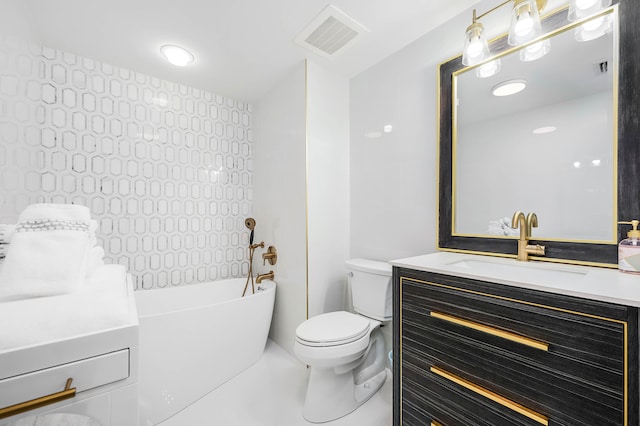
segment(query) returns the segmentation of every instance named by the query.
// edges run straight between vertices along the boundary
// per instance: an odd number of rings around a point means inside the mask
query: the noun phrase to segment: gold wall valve
[[[275,247],[276,246],[269,246],[266,252],[262,254],[263,261],[263,265],[266,265],[266,261],[267,262],[271,265],[275,265],[277,262],[277,251]]]

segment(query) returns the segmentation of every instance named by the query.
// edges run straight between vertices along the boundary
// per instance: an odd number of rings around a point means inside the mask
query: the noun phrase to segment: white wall
[[[377,260],[386,260],[428,253],[436,249],[436,196],[437,163],[436,154],[436,79],[437,65],[460,49],[461,34],[452,34],[450,27],[440,27],[433,32],[351,80],[351,140],[350,175],[351,182],[350,225],[351,257],[362,257]],[[392,133],[384,133],[384,125],[393,125]],[[454,27],[465,27],[464,20]]]
[[[254,198],[253,209],[257,223],[256,238],[278,248],[278,263],[273,267],[257,267],[259,271],[274,270],[278,284],[275,308],[270,337],[283,348],[292,353],[296,327],[307,318],[325,312],[344,309],[346,276],[344,265],[348,251],[348,81],[312,63],[302,63],[254,106]]]
[[[327,71],[312,62],[307,62],[307,127],[308,225],[309,317],[328,312],[344,309],[345,303],[346,271],[343,264],[348,255],[348,240],[349,186],[348,182],[349,130],[349,84],[346,78]]]
[[[278,251],[277,265],[264,267],[259,256],[253,266],[259,272],[274,271],[277,284],[276,301],[270,334],[270,338],[286,350],[292,352],[295,339],[295,328],[307,318],[306,209],[306,171],[305,64],[300,62],[282,82],[254,105],[254,182],[253,213],[257,222],[254,242],[265,241],[265,245],[275,245]]]

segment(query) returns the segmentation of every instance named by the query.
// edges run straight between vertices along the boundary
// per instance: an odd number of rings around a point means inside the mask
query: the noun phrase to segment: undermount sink
[[[528,263],[516,264],[499,263],[490,261],[472,260],[465,259],[451,263],[447,265],[460,271],[465,271],[469,273],[492,277],[499,276],[506,278],[514,278],[525,277],[530,279],[549,280],[578,280],[584,278],[588,273],[580,270],[572,270],[551,268],[546,265],[536,265]]]

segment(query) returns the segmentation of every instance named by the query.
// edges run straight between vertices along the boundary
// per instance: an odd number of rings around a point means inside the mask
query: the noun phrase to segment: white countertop
[[[487,281],[518,287],[555,293],[636,307],[640,307],[640,275],[622,273],[616,269],[612,269],[531,261],[521,262],[514,259],[446,252],[439,252],[431,254],[395,260],[388,262],[393,266]]]

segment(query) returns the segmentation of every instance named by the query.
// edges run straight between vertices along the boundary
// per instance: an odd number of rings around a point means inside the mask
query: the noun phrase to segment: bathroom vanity
[[[639,364],[638,308],[640,304],[640,278],[611,269],[532,262],[520,262],[510,259],[442,252],[392,262],[394,286],[394,425],[487,425],[637,425],[639,421]]]

